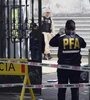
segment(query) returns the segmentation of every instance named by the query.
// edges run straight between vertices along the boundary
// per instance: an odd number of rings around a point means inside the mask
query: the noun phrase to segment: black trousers
[[[71,84],[79,83],[80,77],[80,71],[74,71],[63,69],[58,69],[57,72],[58,80],[58,84],[68,84],[68,80]],[[79,88],[71,88],[71,92],[72,98],[71,100],[79,100]],[[59,88],[58,91],[58,100],[65,100],[66,88]]]

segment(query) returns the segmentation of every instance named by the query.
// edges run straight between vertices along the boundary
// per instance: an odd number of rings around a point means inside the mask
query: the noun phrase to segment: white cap
[[[51,12],[50,8],[48,8],[44,11],[47,12]]]

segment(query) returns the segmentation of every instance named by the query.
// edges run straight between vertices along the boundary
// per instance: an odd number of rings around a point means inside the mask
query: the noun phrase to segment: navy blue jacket
[[[38,29],[34,30],[31,32],[29,37],[30,41],[30,50],[33,50],[33,48],[38,48],[39,51],[39,42],[42,43],[42,53],[44,53],[45,45],[44,39],[44,35],[42,33],[41,35],[42,41],[39,41],[39,30]]]
[[[50,40],[50,46],[56,47],[60,47],[58,49],[58,64],[62,64],[69,65],[79,66],[81,62],[81,53],[80,55],[81,48],[85,48],[86,47],[86,43],[83,38],[79,36],[73,32],[67,32],[65,35],[61,36],[58,34]]]

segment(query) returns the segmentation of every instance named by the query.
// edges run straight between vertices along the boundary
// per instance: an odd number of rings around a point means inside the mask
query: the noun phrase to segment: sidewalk
[[[57,69],[55,68],[43,67],[42,70],[43,75],[44,74],[49,73],[56,72]],[[42,60],[42,63],[55,64],[57,64],[57,58],[54,58],[50,60]]]

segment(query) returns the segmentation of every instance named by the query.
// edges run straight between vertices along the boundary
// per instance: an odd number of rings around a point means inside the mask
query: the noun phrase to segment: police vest
[[[43,17],[42,26],[42,32],[47,32],[51,33],[52,29],[51,28],[52,20],[51,22],[51,17],[47,18],[45,16]]]

